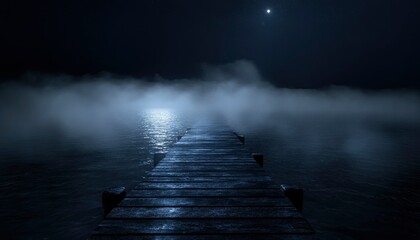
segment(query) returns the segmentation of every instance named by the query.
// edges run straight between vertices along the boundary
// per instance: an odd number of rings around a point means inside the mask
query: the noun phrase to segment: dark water
[[[411,123],[385,122],[363,119],[348,119],[318,118],[300,116],[287,119],[279,119],[276,128],[245,130],[247,137],[247,145],[251,150],[265,153],[265,169],[280,183],[296,184],[304,188],[304,214],[317,231],[320,239],[420,239],[420,140],[420,125]]]
[[[395,238],[418,239],[420,235],[420,144],[420,126],[416,124],[374,121],[363,119],[308,118],[304,116],[280,117],[275,125],[254,127],[235,126],[236,130],[246,135],[246,147],[252,151],[265,153],[265,169],[280,183],[289,183],[299,185],[305,189],[304,213],[323,239],[382,239]],[[102,218],[100,193],[107,187],[123,185],[129,188],[134,186],[151,167],[153,153],[167,148],[193,123],[186,118],[164,110],[155,110],[141,113],[116,136],[105,136],[101,139],[69,139],[56,136],[46,137],[44,133],[38,138],[10,142],[3,138],[0,153],[0,199],[1,239],[86,239]]]
[[[175,142],[176,136],[182,135],[191,123],[170,112],[162,110],[141,112],[133,121],[128,121],[126,127],[121,127],[118,135],[98,137],[91,139],[75,139],[61,138],[56,135],[47,137],[43,134],[36,138],[11,143],[6,141],[2,142],[1,154],[0,183],[1,194],[0,201],[1,233],[0,239],[86,239],[103,217],[101,206],[101,194],[104,189],[115,186],[125,186],[129,189],[139,182],[146,172],[152,168],[152,156],[154,152],[166,150]]]

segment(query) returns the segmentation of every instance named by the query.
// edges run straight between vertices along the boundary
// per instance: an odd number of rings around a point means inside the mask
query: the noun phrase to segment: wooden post
[[[263,167],[264,158],[263,154],[259,153],[252,153],[252,155],[254,159],[260,166],[261,167]]]
[[[105,190],[102,194],[102,205],[104,212],[104,217],[124,199],[126,195],[126,191],[125,187],[114,187],[116,188],[112,188]]]
[[[155,153],[153,158],[154,162],[154,166],[156,166],[164,157],[165,159],[166,153],[167,152],[157,152],[159,153]]]
[[[238,138],[244,145],[245,141],[245,137],[242,135],[237,135]]]
[[[301,212],[302,212],[303,208],[303,189],[296,186],[292,186],[284,184],[280,186],[281,187],[284,193],[298,210]]]
[[[235,132],[233,132],[237,137],[243,144],[245,143],[245,139],[244,135],[241,135]]]

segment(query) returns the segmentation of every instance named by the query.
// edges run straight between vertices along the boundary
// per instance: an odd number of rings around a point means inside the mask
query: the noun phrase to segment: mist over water
[[[280,183],[298,184],[305,189],[304,214],[324,239],[357,239],[396,236],[414,239],[419,234],[418,213],[419,193],[417,189],[420,173],[420,147],[417,139],[420,134],[420,96],[418,92],[407,90],[368,91],[339,87],[315,90],[278,88],[263,79],[253,64],[247,61],[240,61],[220,66],[205,66],[201,78],[180,80],[120,78],[107,74],[79,77],[60,75],[26,75],[20,83],[7,83],[0,85],[0,190],[4,193],[0,199],[0,217],[9,220],[0,230],[19,239],[57,239],[67,235],[69,239],[85,239],[102,218],[100,194],[104,188],[121,185],[132,187],[152,166],[152,154],[157,151],[168,150],[175,139],[197,120],[215,117],[225,119],[233,129],[246,135],[246,147],[251,151],[265,153],[265,169]]]
[[[239,61],[225,65],[204,67],[203,77],[195,79],[169,80],[161,79],[148,80],[129,78],[115,78],[108,74],[94,76],[74,77],[62,75],[26,75],[22,81],[37,84],[11,83],[0,85],[0,113],[1,119],[0,132],[5,140],[9,143],[19,139],[37,135],[54,134],[58,137],[81,138],[91,141],[97,138],[111,137],[123,127],[129,125],[141,110],[158,108],[169,109],[189,116],[193,119],[209,115],[222,117],[234,126],[276,126],[278,117],[285,118],[298,115],[313,118],[332,118],[373,119],[383,121],[395,121],[409,123],[418,123],[420,119],[420,98],[418,93],[406,90],[396,91],[364,91],[342,87],[333,87],[321,90],[289,89],[276,88],[262,78],[254,65],[247,61]]]

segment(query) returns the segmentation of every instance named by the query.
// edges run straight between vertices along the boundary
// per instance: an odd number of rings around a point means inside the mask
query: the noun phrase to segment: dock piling
[[[302,212],[303,208],[303,189],[296,186],[286,185],[288,184],[282,184],[281,187],[284,193],[298,210],[301,212]]]
[[[154,154],[153,160],[154,162],[154,166],[156,166],[164,157],[165,159],[166,153],[167,152],[158,152]]]
[[[242,144],[245,144],[245,136],[243,135],[238,134],[237,132],[233,132],[237,137]]]
[[[126,191],[125,187],[114,187],[116,188],[112,188],[105,190],[102,194],[102,205],[104,212],[104,217],[124,199],[126,195]]]
[[[252,153],[252,156],[254,160],[258,163],[260,167],[263,167],[264,158],[263,154],[259,153]]]

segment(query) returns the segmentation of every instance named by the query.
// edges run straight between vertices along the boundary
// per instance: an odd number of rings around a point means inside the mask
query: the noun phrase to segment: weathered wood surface
[[[305,234],[300,233],[296,234],[243,234],[239,234],[231,235],[233,234],[213,235],[193,235],[195,234],[189,235],[184,234],[176,235],[160,235],[156,234],[150,235],[93,235],[91,239],[98,240],[161,240],[214,240],[218,239],[231,240],[241,240],[245,239],[260,240],[313,240],[318,239],[312,234]]]
[[[279,187],[253,159],[251,155],[233,133],[225,127],[219,125],[203,124],[191,129],[174,145],[166,156],[127,196],[122,202],[107,215],[105,219],[95,230],[91,239],[227,239],[315,239],[314,231],[302,215],[285,196]]]

